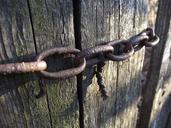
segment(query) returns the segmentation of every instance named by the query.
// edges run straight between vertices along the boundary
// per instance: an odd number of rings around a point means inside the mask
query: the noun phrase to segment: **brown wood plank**
[[[92,128],[101,127],[112,128],[116,127],[119,128],[128,127],[132,128],[136,126],[136,120],[138,116],[138,108],[137,106],[140,93],[142,87],[140,83],[140,73],[142,68],[142,64],[144,55],[144,50],[141,50],[128,60],[119,63],[110,61],[106,63],[103,73],[105,80],[106,91],[107,91],[109,97],[107,100],[103,101],[98,90],[96,79],[94,76],[95,70],[94,68],[89,68],[84,72],[83,81],[83,92],[84,100],[83,98],[84,116],[84,121],[85,127],[94,127]],[[148,1],[138,1],[132,0],[126,1],[119,1],[91,0],[87,1],[83,0],[81,2],[81,31],[82,49],[87,48],[95,45],[100,42],[112,40],[117,39],[126,39],[132,35],[137,33],[146,28],[147,2]]]

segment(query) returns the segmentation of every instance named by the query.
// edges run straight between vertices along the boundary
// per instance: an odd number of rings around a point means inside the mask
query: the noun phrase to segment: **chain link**
[[[49,72],[44,70],[40,71],[40,74],[46,78],[57,79],[65,79],[70,77],[75,76],[82,72],[85,68],[86,66],[86,62],[85,57],[81,57],[83,58],[80,58],[78,63],[77,62],[77,67],[73,67],[73,68],[60,71],[56,72]],[[80,51],[80,50],[73,48],[63,47],[59,47],[61,48],[56,48],[50,49],[45,51],[40,54],[39,55],[37,58],[38,63],[40,61],[41,61],[46,58],[52,55],[56,54],[60,55],[61,54],[71,54],[75,55],[81,52]]]
[[[13,63],[7,64],[1,64],[0,67],[0,74],[4,74],[4,75],[8,74],[17,73],[36,72],[40,72],[41,76],[46,78],[59,79],[63,79],[75,76],[84,71],[85,68],[91,66],[104,62],[108,60],[117,61],[122,61],[127,59],[140,49],[145,46],[148,47],[152,47],[156,45],[159,41],[159,37],[157,36],[152,28],[147,28],[138,34],[133,36],[130,38],[126,40],[117,40],[106,42],[104,42],[97,46],[85,49],[81,51],[77,49],[73,48],[63,47],[58,48],[54,48],[47,50],[46,50],[39,54],[36,61],[32,62]],[[58,55],[63,54],[70,54],[74,56],[75,60],[75,67],[68,69],[56,72],[50,72],[46,71],[48,68],[48,66],[44,59],[54,55],[56,54]],[[122,47],[122,51],[118,51],[118,54],[116,54],[115,46]],[[99,70],[101,71],[101,67]]]

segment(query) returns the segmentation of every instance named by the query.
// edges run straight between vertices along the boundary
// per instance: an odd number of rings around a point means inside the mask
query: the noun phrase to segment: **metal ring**
[[[132,36],[129,40],[130,44],[135,45],[139,45],[143,40],[143,42],[148,40],[150,38],[146,35],[142,34],[141,35],[137,35],[133,37]]]
[[[76,59],[77,60],[81,58],[87,58],[91,57],[96,54],[98,53],[107,52],[113,52],[114,48],[112,46],[108,45],[100,45],[98,46],[86,49],[77,54]]]
[[[144,43],[146,47],[152,47],[158,44],[159,42],[159,37],[156,35],[154,36],[148,40],[148,41]]]
[[[40,71],[40,72],[43,76],[47,78],[58,79],[63,79],[67,78],[72,77],[79,74],[80,73],[84,70],[86,66],[86,62],[85,58],[83,58],[79,61],[80,63],[79,62],[78,67],[76,67],[69,69],[64,70],[56,72]],[[37,57],[37,61],[40,61],[49,56],[56,54],[74,54],[74,55],[80,52],[80,50],[73,48],[63,47],[59,47],[61,48],[56,48],[50,49],[45,51],[38,55],[40,56]]]
[[[128,42],[125,40],[111,40],[113,41],[105,42],[98,45],[108,45],[112,46],[123,43],[123,44]]]
[[[154,29],[150,28],[148,28],[142,31],[142,32],[138,34],[139,36],[146,35],[148,36],[148,40],[144,42],[144,45],[147,47],[152,47],[158,44],[159,40],[159,37],[156,35],[155,34]]]
[[[130,48],[128,53],[124,53],[120,55],[115,55],[111,53],[110,53],[107,55],[110,60],[115,61],[120,61],[124,60],[128,58],[132,55],[134,54],[134,49],[132,45],[130,45]]]
[[[137,35],[141,35],[145,33],[147,35],[151,37],[155,36],[155,33],[153,28],[147,27],[149,28],[147,28]]]

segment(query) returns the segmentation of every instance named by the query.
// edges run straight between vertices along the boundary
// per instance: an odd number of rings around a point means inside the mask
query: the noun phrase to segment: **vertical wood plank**
[[[74,37],[73,14],[72,1],[70,0],[60,1],[62,0],[44,0],[46,1],[39,0],[33,1],[35,0],[29,0],[31,10],[32,22],[34,30],[37,48],[38,52],[44,49],[50,48],[53,47],[59,47],[63,46],[74,47]],[[78,115],[78,106],[76,88],[76,83],[75,78],[71,78],[66,80],[53,82],[48,81],[46,84],[46,95],[49,113],[51,127],[74,127],[74,128],[79,126]],[[69,65],[66,63],[59,62],[58,57],[57,59],[52,61],[56,65],[55,68],[56,70],[64,68],[64,65]]]
[[[140,117],[138,123],[139,125],[137,126],[141,128],[147,127],[154,126],[156,121],[158,122],[159,121],[155,120],[157,118],[156,115],[158,112],[163,103],[162,102],[165,102],[165,95],[163,95],[163,99],[164,98],[161,102],[161,105],[160,107],[159,102],[162,98],[162,93],[164,91],[163,80],[164,76],[166,73],[169,60],[168,58],[170,47],[170,41],[169,37],[167,42],[167,38],[170,34],[168,33],[170,28],[170,23],[171,11],[170,7],[171,5],[171,1],[169,0],[164,0],[166,1],[159,0],[159,3],[157,15],[155,27],[156,34],[160,37],[160,41],[158,45],[153,49],[152,49],[150,65],[147,77],[147,81],[143,90],[142,97],[143,95],[142,105],[140,109]],[[155,100],[155,95],[157,99],[159,95],[161,98]],[[168,93],[169,91],[171,89],[168,89]],[[154,107],[153,109],[153,105],[154,103]],[[156,109],[155,107],[157,107],[157,111]],[[161,122],[164,123],[164,121]],[[161,125],[157,126],[160,127],[160,126]],[[166,95],[168,94],[167,92]]]
[[[5,60],[12,59],[17,60],[16,56],[35,54],[45,49],[52,47],[61,46],[65,46],[74,47],[73,11],[72,4],[71,0],[64,1],[56,0],[44,0],[46,1],[38,0],[35,1],[31,0],[12,0],[0,0],[0,59]],[[32,127],[30,128],[39,127],[74,127],[74,128],[79,126],[78,117],[78,107],[76,89],[76,83],[75,78],[70,79],[62,81],[53,81],[35,80],[38,78],[30,78],[34,81],[29,81],[31,79],[26,75],[12,75],[8,76],[1,76],[0,85],[1,91],[0,102],[0,127],[12,127],[16,128],[23,127]],[[37,99],[35,96],[40,90],[39,86],[43,86],[45,90],[47,95],[44,96]],[[59,63],[54,61],[55,65],[62,66],[67,65],[65,61]],[[28,81],[23,84],[22,86],[22,81]],[[60,68],[54,67],[58,70]]]
[[[137,106],[140,93],[142,87],[140,83],[140,76],[144,54],[144,50],[143,49],[127,60],[119,63],[110,61],[106,63],[103,73],[105,80],[106,91],[108,92],[109,97],[107,100],[103,101],[98,90],[96,79],[94,76],[95,68],[91,68],[87,69],[84,73],[83,82],[83,94],[84,98],[83,102],[84,112],[84,121],[85,127],[90,127],[97,128],[101,127],[112,128],[116,127],[117,128],[129,127],[132,128],[136,126],[136,122],[138,115],[138,108]],[[141,1],[133,0],[125,1],[127,0],[109,1],[101,0],[96,1],[92,0],[88,1],[84,0],[81,0],[81,31],[82,49],[87,48],[95,45],[103,41],[107,41],[117,39],[126,39],[142,30],[146,28],[146,23],[147,9],[148,6],[147,1]]]
[[[8,0],[1,0],[0,2],[1,8],[0,6],[1,11],[0,20],[1,38],[1,42],[2,50],[1,52],[3,56],[2,60],[14,58],[17,56],[26,55],[26,54],[35,53],[35,49],[33,39],[32,32],[28,10],[27,1],[20,1],[16,0],[12,1]],[[21,78],[16,76],[17,75],[13,75],[5,77],[3,76],[2,75],[1,79],[5,79],[4,82],[5,83],[1,82],[1,86],[6,85],[14,86],[5,93],[1,96],[1,111],[4,120],[7,120],[1,124],[4,127],[34,127],[34,119],[32,118],[36,118],[36,117],[32,116],[33,113],[31,112],[30,108],[34,107],[35,109],[36,107],[36,103],[38,104],[40,102],[35,100],[34,94],[33,92],[30,96],[28,93],[32,91],[28,90],[27,85],[32,86],[28,84],[21,87],[17,88],[17,81],[22,81],[22,79]],[[37,116],[37,121],[38,119],[41,123],[40,119],[44,120],[45,122],[44,117],[48,117],[48,113],[47,112],[47,116],[42,116],[42,117],[38,115]],[[33,102],[34,106],[29,105],[31,99],[34,99],[35,103],[34,104]],[[32,89],[38,85],[31,83],[34,85],[30,88]],[[45,98],[40,100],[40,101],[44,101],[47,102]],[[41,115],[41,111],[38,112]],[[3,92],[3,90],[0,91]]]
[[[142,49],[142,50],[136,53],[128,60],[121,62],[118,63],[118,73],[117,77],[118,81],[117,84],[118,88],[117,92],[116,109],[116,114],[115,127],[120,128],[125,127],[129,128],[133,128],[136,127],[136,122],[138,118],[138,105],[140,94],[142,88],[140,79],[141,75],[142,68],[144,56],[144,49]],[[141,0],[143,1],[139,1],[133,0],[127,1],[121,0],[120,3],[120,16],[119,25],[120,23],[119,32],[119,38],[124,39],[126,39],[142,30],[147,27],[147,9],[148,5],[147,1]]]
[[[155,63],[158,63],[154,66],[161,66],[156,68],[154,68],[158,70],[156,71],[151,70],[153,74],[153,72],[158,72],[158,79],[151,81],[153,82],[151,83],[156,82],[158,83],[153,87],[156,88],[153,103],[151,110],[150,120],[149,123],[149,127],[160,127],[162,128],[167,127],[167,121],[170,115],[170,96],[171,90],[169,84],[170,86],[170,56],[171,42],[170,44],[171,38],[171,19],[170,21],[171,13],[171,9],[167,7],[171,6],[171,2],[169,1],[159,1],[156,26],[156,32],[157,30],[160,37],[160,42],[158,46],[156,51],[154,50],[153,49],[152,55],[153,59],[152,57],[153,63],[154,63],[154,59],[156,60],[156,57],[161,57],[159,60],[155,61]],[[168,12],[164,15],[163,16],[163,11],[164,13],[166,9],[167,11]],[[156,53],[161,56],[155,56]],[[163,25],[162,29],[161,30],[161,25]],[[162,16],[162,21],[161,19]]]

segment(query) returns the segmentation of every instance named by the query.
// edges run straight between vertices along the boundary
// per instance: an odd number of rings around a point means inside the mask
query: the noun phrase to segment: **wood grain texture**
[[[171,62],[170,58],[171,42],[170,44],[171,38],[171,20],[166,22],[170,22],[169,27],[166,27],[166,29],[169,28],[167,35],[168,36],[164,38],[160,38],[162,39],[161,42],[165,42],[165,47],[163,47],[163,57],[162,57],[160,70],[158,82],[155,95],[154,98],[153,105],[152,107],[149,126],[152,127],[165,128],[168,122],[167,121],[169,117],[171,112],[170,113],[170,108],[171,104],[169,100],[170,100],[171,88],[170,89],[171,79],[170,77],[171,73]]]
[[[128,60],[121,62],[114,62],[110,61],[106,63],[103,74],[105,81],[106,90],[108,94],[109,98],[107,100],[103,101],[98,90],[98,87],[94,73],[96,69],[93,67],[88,69],[84,72],[83,83],[83,94],[84,98],[83,102],[84,112],[84,123],[86,128],[89,127],[97,128],[101,127],[112,128],[130,128],[134,128],[136,125],[136,121],[138,117],[138,108],[137,106],[140,93],[142,87],[140,83],[140,77],[142,66],[144,54],[144,50],[141,50]],[[116,1],[94,0],[85,1],[87,0],[81,0],[81,31],[82,49],[87,48],[95,45],[103,41],[107,41],[117,39],[127,39],[132,35],[137,33],[146,27],[146,23],[147,9],[148,5],[147,1],[143,1],[131,0],[127,1],[125,0],[121,1],[117,0]]]
[[[73,13],[72,2],[71,0],[67,0],[63,1],[59,0],[44,0],[46,1],[39,0],[33,1],[35,0],[0,0],[0,59],[3,60],[2,63],[6,60],[12,59],[17,60],[17,56],[27,55],[32,54],[36,54],[45,49],[53,47],[58,47],[63,46],[74,47]],[[5,127],[22,128],[26,127],[30,128],[55,127],[75,127],[73,128],[79,127],[78,118],[78,106],[76,88],[76,82],[74,77],[70,79],[62,81],[47,81],[36,78],[32,75],[27,75],[19,75],[1,76],[0,84],[1,88],[0,105],[0,127]],[[54,62],[54,63],[49,70],[55,69],[56,70],[61,69],[60,66],[66,65],[66,67],[71,66],[67,61],[61,60],[60,62],[60,58],[56,60],[52,58],[48,63]],[[40,85],[45,89],[46,95],[37,99],[35,96],[40,90]],[[54,67],[54,65],[58,65]]]
[[[38,51],[52,47],[57,46],[55,47],[65,46],[74,47],[74,39],[73,18],[73,14],[72,1],[70,0],[61,1],[59,0],[47,0],[43,1],[39,0],[36,1],[30,0],[31,15],[33,20],[33,24],[35,35],[36,42]],[[77,127],[79,126],[78,119],[78,106],[77,99],[76,86],[75,79],[67,79],[69,80],[59,81],[54,82],[56,83],[47,84],[46,87],[46,91],[47,95],[46,96],[48,104],[48,108],[49,112],[51,127]],[[56,70],[59,69],[65,65],[67,66],[69,64],[60,62],[60,60],[53,60],[54,65]]]
[[[155,30],[156,34],[160,37],[160,41],[158,45],[153,49],[151,54],[152,54],[150,63],[149,72],[147,76],[147,81],[144,87],[142,94],[143,98],[142,103],[139,121],[138,122],[138,128],[150,127],[151,123],[155,120],[156,117],[154,116],[158,113],[155,112],[155,108],[156,104],[159,104],[155,101],[154,103],[153,101],[156,93],[156,96],[159,96],[161,91],[163,88],[163,78],[166,71],[169,59],[168,58],[168,51],[170,47],[170,41],[167,42],[167,37],[168,35],[170,22],[171,12],[170,10],[171,2],[170,0],[164,0],[166,1],[159,0],[159,4],[158,9],[156,22],[155,26]],[[167,55],[165,57],[164,54],[166,51]],[[154,104],[154,112],[153,109],[153,102]],[[153,111],[152,114],[153,115],[151,115],[151,111]],[[151,120],[150,117],[151,116]]]
[[[63,0],[22,0],[24,1],[16,0],[0,0],[1,11],[0,14],[0,59],[3,60],[2,63],[9,59],[17,58],[17,56],[32,54],[36,54],[45,49],[56,46],[65,46],[74,47],[73,9],[72,2],[71,0],[61,1]],[[1,76],[0,79],[0,113],[0,126],[5,127],[32,127],[63,127],[71,127],[75,128],[79,127],[77,94],[76,93],[76,80],[73,78],[61,81],[49,81],[36,78],[31,75],[29,76],[24,74],[20,75]],[[130,59],[123,62],[106,62],[103,73],[106,88],[109,98],[105,101],[101,98],[95,76],[96,67],[87,68],[85,72],[84,71],[82,83],[77,83],[82,85],[84,111],[81,112],[84,114],[83,123],[84,121],[84,127],[97,128],[101,127],[112,128],[135,127],[138,114],[138,100],[142,86],[140,84],[140,74],[142,67],[144,53],[143,49],[130,58]],[[77,29],[81,28],[81,44],[83,49],[93,46],[103,41],[107,41],[115,39],[125,39],[137,33],[146,27],[147,4],[145,0],[140,1],[134,0],[125,1],[119,0],[114,1],[112,0],[81,0],[81,9],[76,10],[81,12],[80,20],[81,24]],[[49,70],[60,70],[62,66],[70,67],[71,63],[58,57],[58,59],[50,58],[48,60]],[[40,91],[40,87],[44,88],[46,95],[37,99],[35,96]]]
[[[35,52],[32,33],[28,12],[27,3],[27,1],[20,1],[16,0],[12,1],[8,0],[1,0],[0,3],[0,10],[1,8],[0,14],[1,12],[0,19],[1,41],[0,43],[2,47],[1,52],[2,57],[1,60],[7,60],[12,58],[16,58],[16,56],[18,56]],[[20,78],[15,75],[10,75],[12,76],[2,76],[1,79],[1,115],[5,121],[0,122],[1,127],[23,127],[32,126],[32,118],[26,118],[31,115],[29,103],[29,100],[22,101],[22,97],[27,99],[30,97],[27,93],[28,90],[25,87],[17,88],[17,83],[23,79],[21,78]],[[23,94],[22,94],[18,91],[22,89]],[[10,86],[9,87],[6,92],[6,90],[7,86],[6,85]],[[25,97],[24,94],[26,94],[27,95]],[[31,96],[32,98],[34,95]],[[29,49],[30,51],[27,50]]]

